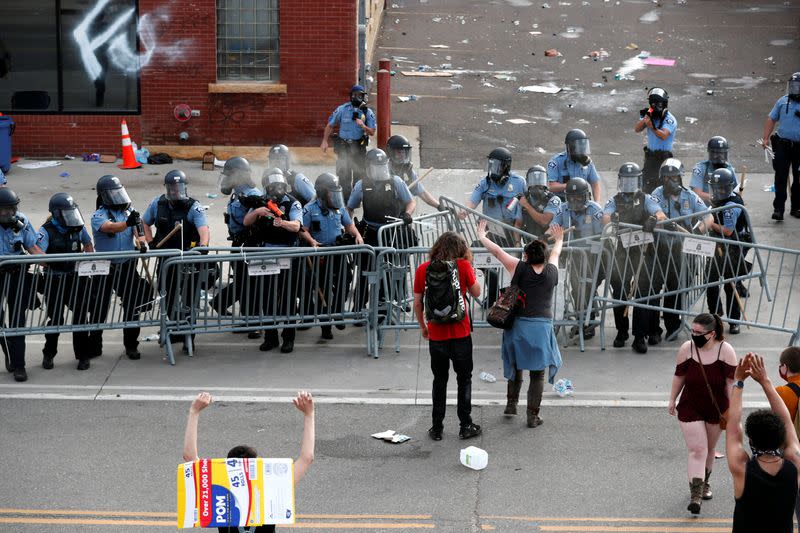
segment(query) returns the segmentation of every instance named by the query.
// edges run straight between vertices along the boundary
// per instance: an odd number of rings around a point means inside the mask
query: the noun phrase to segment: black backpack
[[[466,302],[460,286],[459,273],[456,261],[433,260],[426,269],[426,286],[424,299],[426,319],[430,322],[438,324],[459,323],[466,317]]]

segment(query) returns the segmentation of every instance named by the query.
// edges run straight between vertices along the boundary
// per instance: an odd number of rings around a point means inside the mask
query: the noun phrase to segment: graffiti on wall
[[[106,53],[111,63],[123,72],[135,73],[150,63],[156,54],[162,55],[167,63],[174,63],[183,49],[191,44],[191,40],[184,39],[168,43],[159,42],[157,27],[170,21],[169,7],[162,5],[154,11],[140,16],[136,28],[141,47],[139,51],[132,47],[126,29],[135,17],[135,8],[131,8],[120,13],[113,20],[106,22],[103,12],[111,0],[99,0],[74,29],[72,34],[80,52],[81,59],[86,72],[90,79],[95,80],[102,76],[104,69],[98,56],[99,49]]]

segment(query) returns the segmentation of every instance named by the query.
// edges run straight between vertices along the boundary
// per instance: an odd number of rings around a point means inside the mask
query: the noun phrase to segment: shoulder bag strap
[[[794,383],[788,382],[786,386],[787,386],[793,391],[796,396],[798,396],[798,399],[800,399],[800,386]]]
[[[697,352],[699,365],[710,396],[713,403],[721,419],[723,417],[722,413],[719,407],[710,385],[698,349],[693,346]],[[721,350],[721,344],[720,347]]]

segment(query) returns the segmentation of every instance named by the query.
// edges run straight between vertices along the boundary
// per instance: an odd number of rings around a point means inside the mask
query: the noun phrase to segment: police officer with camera
[[[693,190],[685,188],[682,181],[684,168],[680,160],[669,157],[662,165],[659,171],[663,184],[655,189],[652,194],[667,218],[672,219],[697,214],[702,216],[683,219],[677,222],[669,222],[663,225],[663,229],[674,232],[681,231],[703,233],[711,220],[711,215],[701,215],[709,209],[700,196]],[[658,264],[653,270],[652,294],[660,294],[663,286],[668,293],[680,289],[679,273],[683,271],[684,256],[682,250],[683,240],[676,236],[659,233],[655,236]],[[663,312],[663,319],[666,330],[665,337],[668,341],[674,339],[681,327],[681,319],[679,313]],[[660,343],[662,330],[659,324],[659,311],[650,311],[650,323],[648,343],[654,345]],[[681,310],[683,306],[681,295],[664,296],[663,302],[666,309]],[[660,299],[651,301],[652,305],[660,307]]]
[[[735,180],[730,170],[722,168],[714,171],[709,181],[712,207],[728,206],[728,209],[714,213],[709,226],[712,236],[731,240],[725,244],[717,244],[714,257],[711,261],[707,279],[710,284],[722,279],[731,278],[748,273],[751,266],[744,260],[748,249],[740,244],[753,242],[747,218],[742,208],[744,204],[742,199],[735,191]],[[722,316],[726,314],[731,319],[738,320],[741,316],[740,296],[735,289],[735,284],[732,282],[724,284],[727,306],[724,313],[718,285],[707,287],[706,293],[709,312]],[[731,323],[729,329],[730,334],[740,334],[740,325]]]
[[[48,325],[64,325],[64,306],[73,311],[73,324],[86,324],[90,303],[94,294],[92,277],[79,277],[75,271],[76,263],[71,262],[48,262],[45,268],[46,281],[44,289],[44,297],[47,308]],[[68,193],[57,193],[50,198],[48,209],[51,215],[38,232],[37,245],[47,255],[93,252],[94,248],[78,205]],[[89,331],[77,331],[72,334],[74,356],[78,361],[77,370],[87,370],[90,366],[90,355]],[[54,358],[57,353],[59,333],[46,333],[43,351],[42,367],[49,370],[54,367]]]
[[[286,145],[278,144],[270,148],[268,156],[268,167],[279,168],[283,173],[289,186],[289,194],[295,198],[304,206],[313,199],[315,192],[314,187],[309,178],[303,174],[292,169],[292,159],[290,151]]]
[[[308,232],[311,238],[311,245],[315,247],[327,247],[351,244],[362,245],[364,242],[344,204],[342,189],[337,176],[329,173],[322,173],[315,181],[316,199],[305,206],[303,210],[303,226]],[[317,257],[318,276],[311,275],[307,277],[309,287],[307,291],[306,314],[314,309],[312,299],[317,298],[317,310],[322,314],[336,314],[342,312],[352,278],[352,269],[346,255],[335,255],[328,257]],[[329,340],[333,338],[331,325],[321,325],[323,339]],[[337,325],[337,329],[344,329],[344,325]]]
[[[170,170],[164,177],[165,193],[152,200],[142,218],[147,239],[151,246],[157,249],[169,249],[187,251],[197,247],[207,247],[209,243],[210,233],[205,212],[201,204],[188,195],[188,182],[186,174],[180,170]],[[169,269],[167,280],[166,309],[169,317],[178,320],[185,315],[187,309],[192,309],[200,289],[200,272],[193,266],[180,267],[176,265]],[[178,284],[178,268],[182,268],[183,292],[180,296],[176,291]],[[184,342],[186,336],[176,335],[171,337],[171,342]],[[162,261],[158,260],[157,271],[161,272]],[[151,233],[151,226],[155,226],[156,232],[154,237]],[[189,353],[188,346],[184,345],[183,349],[184,353]],[[175,306],[183,306],[183,310]]]
[[[139,212],[134,209],[128,193],[118,178],[112,175],[105,175],[99,179],[96,186],[97,198],[97,209],[93,214],[91,220],[95,251],[100,252],[125,252],[137,249],[144,253],[147,249],[145,229]],[[153,300],[153,287],[142,278],[137,271],[135,259],[112,259],[109,277],[101,286],[97,305],[93,305],[90,314],[90,323],[104,323],[108,314],[112,289],[121,301],[123,309],[123,319],[127,322],[138,320],[143,306]],[[142,356],[138,350],[140,326],[123,328],[123,339],[126,355],[129,359],[138,360]],[[94,330],[90,333],[91,357],[96,357],[102,355],[102,330]]]
[[[663,220],[665,216],[655,199],[650,195],[642,191],[642,171],[637,164],[629,162],[622,165],[618,173],[618,193],[608,200],[604,209],[603,223],[622,223],[642,226],[642,231],[652,233],[658,220]],[[627,300],[631,294],[634,299],[650,295],[650,277],[654,262],[653,246],[645,242],[636,243],[632,241],[636,232],[629,229],[619,230],[614,255],[614,261],[611,274],[606,273],[610,280],[614,300]],[[649,312],[635,306],[632,320],[634,340],[632,344],[633,350],[639,353],[647,353],[647,338],[649,331]],[[614,347],[623,347],[629,337],[629,320],[627,316],[627,306],[620,305],[613,308],[617,335],[613,342]]]
[[[0,256],[14,256],[43,253],[36,243],[36,234],[28,219],[18,208],[20,201],[16,193],[7,187],[0,187]],[[24,327],[26,310],[34,308],[35,293],[34,282],[27,269],[19,265],[0,266],[0,285],[3,289],[0,293],[0,326],[12,328]],[[13,373],[14,381],[23,382],[27,380],[27,374],[25,366],[25,351],[26,347],[24,335],[10,335],[0,332],[0,345],[5,356],[6,371]],[[6,316],[6,304],[8,309]]]
[[[519,197],[520,206],[522,210],[522,229],[538,238],[542,238],[561,206],[561,201],[558,196],[549,191],[547,173],[543,166],[535,165],[528,170],[526,176],[527,192]]]
[[[580,177],[584,179],[590,184],[594,201],[599,203],[601,198],[600,178],[590,157],[591,153],[589,139],[585,132],[579,129],[572,129],[565,135],[565,151],[555,155],[548,163],[547,170],[549,190],[556,194],[563,202],[565,198],[564,190],[569,179],[575,177]]]
[[[413,195],[422,199],[426,204],[437,209],[440,208],[439,201],[428,191],[423,186],[421,182],[418,182],[418,175],[411,160],[411,153],[412,147],[407,138],[401,135],[394,135],[388,138],[385,152],[389,158],[389,166],[390,174],[401,177],[406,184]]]
[[[254,238],[263,248],[297,247],[299,233],[302,228],[302,208],[297,200],[289,194],[289,186],[281,170],[275,167],[267,169],[262,178],[262,186],[264,190],[263,205],[250,209],[244,219],[244,225],[252,228]],[[263,276],[255,284],[251,278],[251,298],[258,301],[259,297],[264,299],[263,313],[267,317],[296,315],[297,304],[296,299],[299,277],[298,260],[293,260],[290,268],[281,270],[277,275]],[[260,346],[260,351],[269,351],[280,345],[280,352],[289,353],[293,351],[296,330],[292,327],[284,327],[281,336],[283,343],[279,343],[277,329],[264,330],[264,341]]]
[[[354,184],[363,178],[365,174],[366,154],[370,136],[376,135],[376,120],[374,112],[367,107],[365,87],[358,85],[353,85],[350,90],[350,101],[339,106],[331,115],[325,128],[321,148],[326,154],[333,128],[338,126],[338,134],[333,138],[334,150],[337,155],[336,174],[341,180],[345,202],[348,202]]]
[[[652,87],[648,93],[648,107],[640,110],[640,120],[635,123],[634,130],[637,134],[645,130],[646,136],[646,143],[644,150],[643,184],[642,189],[646,194],[650,194],[654,189],[660,185],[659,169],[663,161],[673,156],[672,149],[678,122],[668,109],[669,95],[665,89],[658,87]]]
[[[690,185],[691,190],[695,192],[702,200],[706,205],[710,204],[710,198],[708,184],[714,171],[720,168],[727,168],[733,174],[735,183],[738,187],[734,168],[728,161],[729,143],[723,136],[715,136],[710,138],[707,144],[708,159],[697,163],[693,169]]]
[[[771,146],[774,153],[773,166],[775,173],[774,181],[775,197],[773,204],[772,220],[783,221],[787,192],[788,179],[790,168],[793,176],[790,192],[790,215],[796,218],[800,218],[800,72],[795,72],[790,77],[787,83],[787,94],[778,99],[765,122],[762,142],[765,150]],[[777,132],[773,132],[777,123]]]

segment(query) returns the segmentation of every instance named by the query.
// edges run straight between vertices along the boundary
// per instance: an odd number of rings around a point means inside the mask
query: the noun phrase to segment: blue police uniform
[[[666,129],[670,132],[667,138],[662,140],[657,136],[651,128],[645,128],[646,138],[646,144],[644,148],[645,155],[644,162],[642,169],[643,181],[642,190],[649,194],[662,183],[659,174],[660,165],[667,159],[673,156],[672,150],[677,126],[677,121],[673,115],[667,110],[664,116],[659,120],[654,120],[653,125],[657,130]]]
[[[207,217],[202,205],[196,200],[189,209],[186,220],[197,228],[208,226]],[[149,226],[155,225],[157,219],[158,205],[161,196],[157,196],[149,205],[142,217],[143,222]]]
[[[657,201],[649,194],[645,194],[645,199],[644,208],[647,214],[654,217],[661,209]],[[613,196],[607,201],[603,211],[604,214],[609,216],[617,212],[617,209],[615,196]]]
[[[99,229],[107,222],[122,222],[126,221],[129,215],[130,211],[115,210],[101,205],[92,215],[91,219],[92,231],[94,239],[94,247],[97,252],[114,252],[131,251],[136,249],[133,240],[134,238],[133,227],[128,227],[120,233],[104,233]],[[128,259],[113,259],[112,263],[124,263]]]
[[[348,102],[339,106],[331,115],[328,121],[329,126],[339,126],[339,137],[346,140],[358,140],[365,136],[365,131],[357,124],[353,118],[353,112],[357,110],[352,103]],[[376,120],[374,112],[367,107],[366,111],[360,110],[361,118],[367,127],[372,128],[376,128]]]
[[[3,186],[8,184],[7,179],[5,175],[1,169],[0,170],[0,186]]]
[[[413,198],[411,193],[407,186],[399,176],[391,176],[396,199],[404,206],[411,202]],[[347,203],[347,208],[351,210],[357,209],[363,203],[363,180],[360,180],[354,187]],[[365,217],[364,221],[370,228],[377,229],[386,224],[370,220]],[[384,182],[373,182],[377,185]],[[386,186],[392,186],[387,181]]]
[[[509,210],[508,205],[519,196],[525,194],[527,187],[525,179],[511,172],[506,182],[502,185],[486,177],[482,178],[476,185],[470,196],[470,202],[476,206],[482,202],[482,213],[488,217],[512,225],[518,220],[522,220],[522,210],[518,202]]]
[[[237,187],[232,195],[227,207],[228,221],[228,225],[229,231],[232,236],[241,234],[247,229],[243,223],[245,215],[248,213],[249,209],[242,205],[238,198],[248,196],[261,196],[264,194],[258,189],[247,185],[242,187]]]
[[[737,245],[719,244],[717,250],[721,249],[723,253],[715,253],[709,268],[707,282],[712,283],[723,279],[740,275],[746,272],[744,257],[747,249]],[[743,216],[743,210],[740,203],[729,199],[723,205],[729,208],[714,214],[715,221],[725,229],[734,232],[729,236],[719,235],[719,237],[729,239],[733,242],[740,241],[745,242],[749,241],[745,233],[750,231],[743,223],[739,224],[740,217]],[[734,294],[734,283],[726,283],[724,287],[727,303],[725,311],[719,293],[719,285],[711,286],[706,289],[706,294],[709,312],[722,316],[726,314],[730,319],[739,319],[741,315],[741,310]]]
[[[291,202],[287,215],[288,215],[287,221],[300,221],[302,225],[303,215],[303,210],[298,200],[295,200]],[[270,248],[275,247],[285,247],[287,244],[265,242],[262,243],[262,247]],[[288,196],[284,196],[279,203],[288,202],[292,197]],[[295,245],[297,244],[295,240]]]
[[[774,152],[774,158],[772,162],[775,173],[774,181],[775,197],[773,204],[774,211],[783,214],[787,197],[787,187],[790,168],[793,176],[790,192],[790,209],[792,216],[800,217],[800,169],[800,126],[800,101],[789,99],[787,94],[778,99],[768,117],[778,123],[777,130],[770,139],[772,148]]]
[[[524,207],[521,207],[522,216],[523,218],[522,229],[527,232],[538,237],[542,235],[547,228],[536,223]],[[543,208],[541,208],[541,212],[552,214],[554,218],[562,207],[562,201],[558,196],[554,194],[551,194],[547,202]],[[529,202],[530,204],[530,197],[526,196]],[[536,209],[537,205],[533,207]]]
[[[313,185],[307,176],[301,173],[295,173],[292,170],[287,177],[290,187],[290,194],[296,198],[303,206],[314,198],[316,193]]]
[[[36,243],[43,252],[47,252],[49,245],[49,235],[43,225],[38,232]],[[93,243],[86,227],[82,227],[80,233],[80,242],[84,245]],[[59,225],[56,219],[52,219],[51,221],[54,227],[62,234],[67,233],[67,230]]]
[[[701,198],[694,191],[684,188],[682,188],[677,198],[669,197],[665,197],[663,190],[663,185],[654,190],[651,196],[657,201],[661,209],[668,219],[702,212],[707,210],[708,208]],[[692,219],[681,220],[681,225],[690,230],[693,224]]]
[[[22,275],[19,267],[5,267],[0,270],[0,287],[5,287],[0,293],[0,309],[4,309],[7,301],[9,311],[5,318],[5,324],[0,321],[0,327],[7,325],[12,328],[25,326],[25,312],[27,308],[33,308],[30,304],[35,295],[31,279],[26,275]],[[25,249],[31,249],[36,243],[36,232],[25,215],[18,211],[16,215],[23,224],[23,229],[16,231],[0,226],[0,256],[11,255],[23,255]],[[12,369],[24,371],[25,367],[25,335],[3,335],[0,339],[0,345]],[[17,287],[22,280],[23,288]]]
[[[706,193],[709,192],[708,180],[716,169],[713,166],[707,159],[698,163],[693,167],[690,183],[690,187],[694,189],[698,189]],[[734,181],[734,190],[738,189],[738,180],[736,176],[734,167],[729,163],[726,162],[725,167],[733,173]]]
[[[562,151],[549,160],[547,167],[547,174],[549,182],[567,183],[570,178],[579,177],[585,179],[591,186],[601,180],[593,162],[585,167],[569,158],[566,151]],[[563,192],[558,194],[563,197]]]
[[[346,209],[332,210],[323,207],[321,200],[318,199],[307,204],[303,210],[303,226],[307,228],[313,238],[318,242],[324,246],[332,246],[336,244],[336,238],[342,235],[344,227],[351,225],[353,221]]]
[[[551,222],[550,226],[559,225],[564,228],[575,226],[574,233],[577,239],[581,239],[601,234],[603,230],[603,208],[597,203],[593,201],[589,201],[586,210],[578,213],[571,210],[566,203],[561,204],[561,207]]]
[[[665,139],[660,139],[650,128],[646,128],[647,147],[653,151],[672,151],[675,135],[677,128],[677,119],[667,110],[665,116],[659,121],[653,121],[653,124],[656,129],[667,129],[670,135]]]

